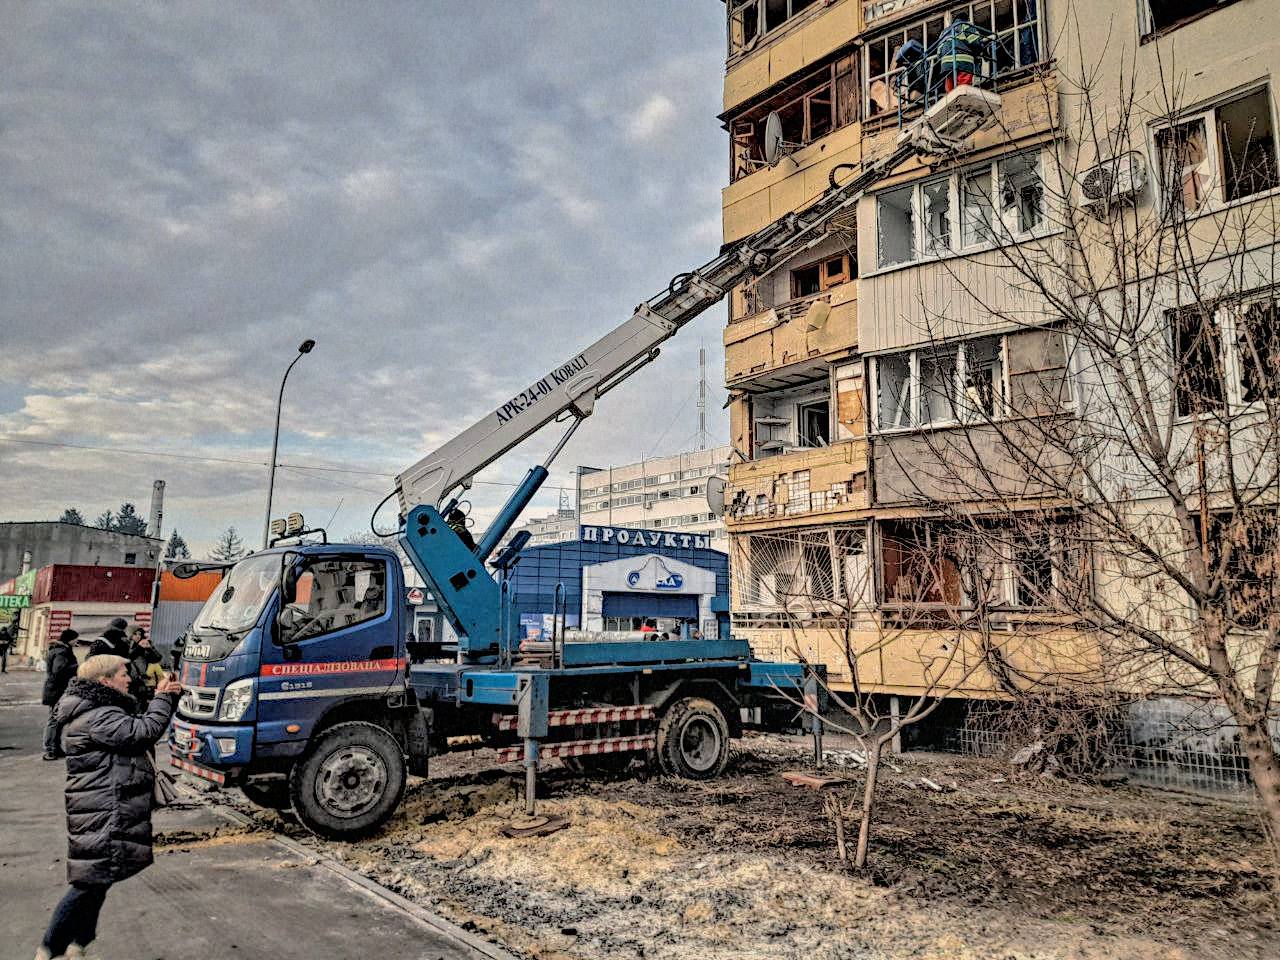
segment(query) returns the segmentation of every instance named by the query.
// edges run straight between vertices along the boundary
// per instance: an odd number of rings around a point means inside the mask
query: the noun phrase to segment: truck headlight
[[[254,678],[246,678],[229,683],[224,690],[217,718],[222,721],[237,721],[243,718],[248,711],[253,701]]]

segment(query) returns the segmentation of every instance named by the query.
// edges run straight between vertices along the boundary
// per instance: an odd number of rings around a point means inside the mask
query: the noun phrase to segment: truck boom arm
[[[762,275],[824,239],[823,228],[839,213],[852,209],[864,192],[916,154],[948,152],[991,120],[1001,101],[993,92],[961,86],[903,133],[891,153],[865,161],[856,175],[841,185],[836,175],[853,164],[834,168],[827,191],[805,209],[785,216],[737,242],[696,271],[676,276],[665,291],[638,306],[633,316],[398,476],[395,486],[402,516],[417,504],[440,505],[455,488],[468,487],[475,474],[551,422],[562,419],[582,420],[591,414],[598,399],[657,356],[659,346],[748,277]]]

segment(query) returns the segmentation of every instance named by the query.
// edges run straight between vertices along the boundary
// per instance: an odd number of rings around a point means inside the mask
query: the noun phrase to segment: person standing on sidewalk
[[[108,627],[101,636],[94,640],[89,649],[89,656],[112,655],[129,659],[130,647],[126,634],[128,623],[124,618],[118,617],[111,620]]]
[[[0,673],[7,673],[7,661],[10,649],[13,644],[13,636],[7,624],[0,627]]]
[[[64,956],[68,959],[83,957],[85,948],[96,938],[98,917],[110,886],[135,874],[153,862],[151,817],[156,773],[149,754],[166,730],[182,686],[176,680],[164,679],[145,713],[138,716],[134,699],[127,694],[130,678],[126,659],[109,655],[90,656],[80,667],[55,709],[68,771],[65,792],[69,845],[66,875],[71,886],[55,908],[35,960]]]
[[[60,759],[62,755],[58,742],[55,707],[76,674],[78,663],[73,647],[80,634],[72,629],[64,629],[55,641],[51,643],[46,654],[46,673],[42,695],[42,703],[50,708],[43,741],[43,760],[50,761]]]

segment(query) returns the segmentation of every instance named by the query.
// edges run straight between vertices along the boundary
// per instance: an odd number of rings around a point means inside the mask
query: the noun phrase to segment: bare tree
[[[845,853],[843,819],[846,809],[856,811],[860,823],[852,861],[859,869],[867,863],[883,755],[905,728],[928,718],[944,701],[970,686],[985,669],[984,650],[1001,642],[984,631],[983,600],[974,609],[946,601],[948,593],[958,588],[979,599],[990,596],[989,571],[984,569],[971,538],[960,536],[934,539],[908,533],[896,546],[904,557],[882,603],[876,605],[864,534],[857,528],[808,528],[742,535],[732,541],[735,607],[741,614],[762,613],[785,635],[785,654],[802,662],[820,663],[828,668],[826,690],[832,707],[823,722],[855,738],[867,761],[861,800],[849,807],[828,803],[842,859]],[[882,661],[887,657],[916,678],[912,696],[890,701],[873,693]],[[813,708],[796,700],[798,708]]]

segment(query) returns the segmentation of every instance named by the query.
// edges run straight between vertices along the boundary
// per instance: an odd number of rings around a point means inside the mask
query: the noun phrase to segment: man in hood
[[[45,730],[43,759],[50,761],[59,759],[62,755],[57,736],[57,727],[54,707],[65,692],[69,683],[75,676],[78,664],[73,645],[80,635],[74,629],[64,629],[56,640],[51,643],[46,653],[46,674],[42,694],[42,703],[51,709]]]
[[[118,617],[113,619],[101,636],[94,640],[89,650],[89,656],[110,655],[129,659],[130,647],[126,632],[129,623],[123,618]]]

